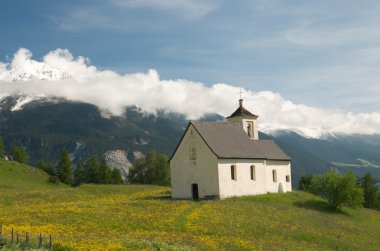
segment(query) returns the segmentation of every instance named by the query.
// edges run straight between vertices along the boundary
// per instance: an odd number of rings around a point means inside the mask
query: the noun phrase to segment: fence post
[[[16,233],[16,244],[20,243],[19,242],[19,235],[20,234]]]
[[[52,250],[52,236],[50,233],[49,238],[49,250]]]
[[[11,236],[11,243],[13,246],[14,242],[14,230],[12,227]]]
[[[42,248],[42,237],[41,232],[39,236],[39,241],[38,248]]]
[[[28,247],[29,241],[29,236],[27,232],[26,234],[26,238],[25,247]]]
[[[2,236],[2,224],[0,224],[0,239]]]

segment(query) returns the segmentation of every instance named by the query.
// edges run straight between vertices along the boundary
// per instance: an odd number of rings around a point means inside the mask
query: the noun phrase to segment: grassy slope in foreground
[[[4,224],[5,236],[9,237],[11,227],[21,234],[26,231],[35,236],[39,233],[52,234],[56,243],[73,249],[106,250],[181,250],[333,250],[377,250],[380,246],[380,212],[364,209],[355,210],[344,208],[341,212],[333,213],[326,210],[326,205],[322,200],[307,193],[297,192],[285,194],[272,194],[253,197],[236,198],[220,201],[170,201],[170,190],[164,187],[129,185],[120,186],[110,185],[85,185],[78,188],[51,185],[46,182],[47,177],[44,173],[24,165],[0,160],[0,224]],[[13,171],[8,171],[12,164]]]

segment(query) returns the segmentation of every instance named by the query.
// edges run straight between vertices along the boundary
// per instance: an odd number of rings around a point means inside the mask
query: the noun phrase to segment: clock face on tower
[[[193,144],[189,146],[189,159],[192,160],[196,160],[196,146],[197,145]]]

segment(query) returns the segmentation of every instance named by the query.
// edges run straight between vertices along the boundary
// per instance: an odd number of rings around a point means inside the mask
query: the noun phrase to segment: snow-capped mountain
[[[268,125],[261,128],[259,128],[261,132],[276,137],[286,134],[295,133],[305,138],[314,139],[322,139],[326,140],[328,139],[335,138],[343,134],[334,132],[331,128],[325,127],[320,127],[308,128],[304,127],[294,128],[287,128],[271,126]]]
[[[0,74],[0,80],[7,81],[26,81],[35,79],[42,80],[60,80],[70,78],[72,77],[69,74],[57,68],[48,65],[44,63],[33,60],[26,60],[22,66],[15,66],[7,71]]]

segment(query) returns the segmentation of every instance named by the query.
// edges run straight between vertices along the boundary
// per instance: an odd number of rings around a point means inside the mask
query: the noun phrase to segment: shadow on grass
[[[156,196],[150,196],[142,197],[141,200],[158,200],[167,201],[171,201],[173,200],[171,196],[172,195],[160,195]]]
[[[296,206],[302,208],[304,208],[313,210],[325,213],[333,214],[337,214],[348,215],[346,212],[339,208],[335,210],[330,208],[328,203],[324,201],[316,200],[305,200],[303,201],[298,201],[293,203],[295,207]]]
[[[154,200],[169,201],[173,200],[171,196],[171,192],[170,191],[166,191],[166,192],[154,195],[145,196],[140,198],[140,200]]]

